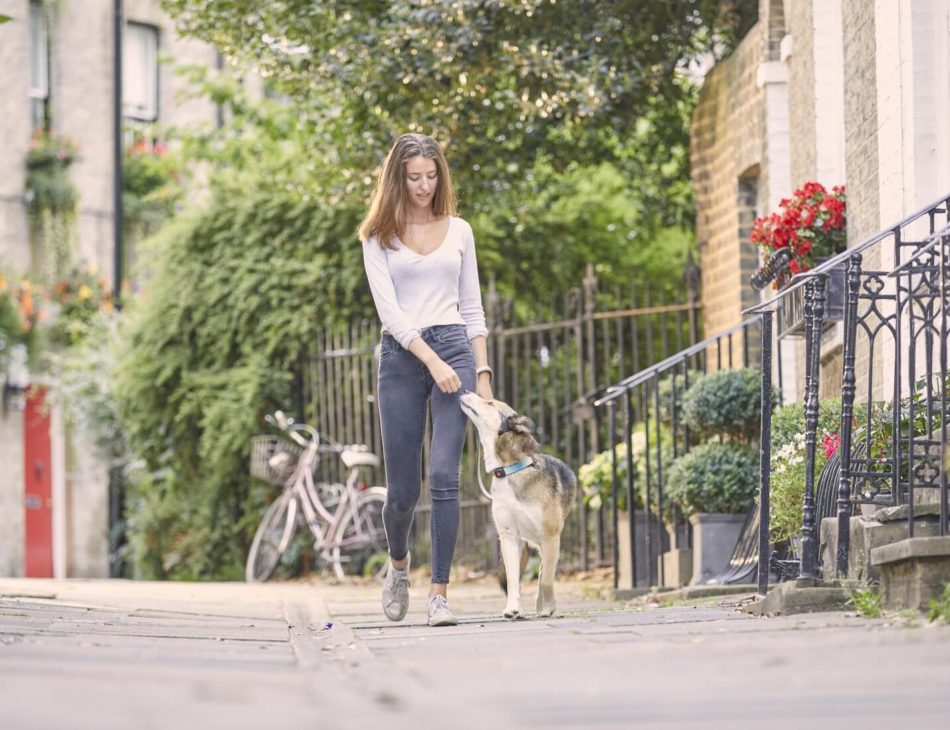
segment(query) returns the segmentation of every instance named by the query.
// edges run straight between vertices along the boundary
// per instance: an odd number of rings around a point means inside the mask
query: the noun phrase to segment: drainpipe
[[[121,295],[123,260],[123,218],[122,195],[123,182],[122,167],[123,149],[122,126],[123,119],[122,78],[122,63],[123,49],[122,45],[124,21],[123,12],[123,0],[114,0],[114,99],[113,112],[114,160],[114,248],[113,275],[114,281],[113,290],[114,304],[116,308],[121,307]]]
[[[123,239],[123,209],[122,202],[123,176],[122,172],[123,146],[122,126],[123,120],[123,75],[122,71],[124,15],[123,10],[123,0],[114,0],[114,94],[113,111],[114,199],[113,303],[117,311],[122,307]],[[108,551],[109,577],[121,577],[121,562],[117,557],[121,545],[124,541],[124,531],[117,528],[123,522],[124,511],[123,496],[116,469],[110,467],[108,485]]]

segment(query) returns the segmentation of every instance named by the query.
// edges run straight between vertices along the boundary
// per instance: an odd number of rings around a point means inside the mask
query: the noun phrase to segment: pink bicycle
[[[272,576],[282,556],[290,546],[299,523],[303,522],[312,533],[316,555],[331,566],[337,577],[360,573],[371,557],[387,550],[382,515],[386,494],[385,487],[368,485],[360,480],[361,468],[380,466],[379,458],[364,445],[323,443],[319,433],[308,424],[296,423],[278,411],[264,418],[282,434],[257,436],[252,440],[251,475],[282,487],[282,492],[268,507],[255,534],[246,562],[246,581],[251,582],[265,581]],[[315,483],[313,473],[321,453],[337,453],[348,471],[345,484]],[[387,561],[380,560],[376,578],[381,577]]]

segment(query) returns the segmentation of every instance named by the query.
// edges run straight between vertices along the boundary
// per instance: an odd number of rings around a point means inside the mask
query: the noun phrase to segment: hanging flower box
[[[751,278],[754,288],[761,289],[771,282],[773,287],[780,290],[791,282],[795,275],[812,269],[847,248],[845,191],[843,186],[835,186],[830,193],[819,182],[807,182],[794,192],[792,198],[780,200],[780,211],[755,219],[750,237],[751,242],[763,250],[763,267]],[[800,286],[783,295],[779,294],[779,318],[778,329],[780,336],[804,333],[805,323],[805,286]],[[845,264],[843,263],[829,271],[825,281],[825,300],[823,322],[829,324],[843,318]]]
[[[778,337],[795,336],[803,336],[805,332],[805,300],[806,286],[801,286],[784,296],[780,294],[778,310]],[[825,280],[825,297],[822,320],[824,329],[844,318],[846,262],[841,262],[828,271]]]

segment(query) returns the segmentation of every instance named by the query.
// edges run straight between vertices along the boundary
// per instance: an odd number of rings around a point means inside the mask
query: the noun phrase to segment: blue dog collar
[[[504,478],[520,471],[530,466],[534,466],[534,459],[527,457],[513,464],[496,468],[492,472],[495,477],[500,478]]]

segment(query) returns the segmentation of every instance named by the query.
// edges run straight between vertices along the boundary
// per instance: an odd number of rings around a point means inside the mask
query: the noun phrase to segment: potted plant
[[[793,193],[791,199],[782,199],[779,204],[780,211],[755,219],[749,240],[761,249],[765,267],[779,251],[786,250],[791,254],[787,266],[787,271],[777,273],[772,286],[777,289],[785,285],[792,276],[811,269],[820,261],[844,250],[847,244],[846,231],[846,207],[844,186],[834,186],[830,194],[821,183],[807,182]]]
[[[69,139],[39,131],[34,135],[26,160],[26,201],[28,205],[31,238],[34,249],[34,274],[45,283],[62,276],[72,265],[78,198],[78,192],[69,174],[69,169],[78,157],[77,148]]]
[[[810,270],[828,258],[845,250],[847,243],[845,190],[843,186],[835,186],[830,193],[819,182],[807,182],[793,193],[792,198],[780,200],[780,211],[755,219],[749,240],[761,250],[764,265],[752,276],[752,286],[761,290],[771,282],[774,289],[781,289],[797,274]],[[843,317],[845,265],[841,264],[831,271],[826,282],[825,322],[837,321]],[[804,326],[804,290],[800,287],[782,300],[780,328],[783,334],[800,332]]]
[[[617,511],[618,575],[620,585],[626,587],[631,585],[631,554],[635,552],[637,582],[645,584],[648,571],[647,555],[631,550],[630,537],[630,513],[627,501],[627,480],[628,452],[626,443],[620,442],[615,445],[617,482],[618,491],[615,507]],[[631,450],[634,467],[634,528],[637,535],[644,535],[649,524],[655,534],[660,534],[663,541],[662,553],[668,542],[657,515],[651,514],[649,520],[644,505],[644,489],[646,482],[646,465],[645,452],[647,448],[652,448],[651,457],[655,452],[655,440],[648,439],[642,423],[631,435]],[[586,504],[593,509],[600,509],[612,499],[613,461],[613,450],[609,448],[597,454],[588,462],[578,468],[578,480]],[[663,453],[665,463],[671,461],[671,453]],[[670,439],[667,435],[664,439],[667,452]]]
[[[671,497],[687,514],[693,530],[693,573],[691,584],[705,583],[725,569],[731,556],[747,513],[758,489],[759,456],[757,451],[748,445],[734,442],[709,442],[696,447],[675,462],[670,472],[667,485]]]
[[[713,372],[697,380],[684,395],[683,415],[692,431],[708,441],[695,447],[674,462],[667,479],[667,490],[670,497],[687,515],[693,530],[693,571],[691,583],[704,583],[725,569],[748,511],[758,490],[759,459],[757,450],[753,446],[757,440],[761,414],[760,374],[752,369]],[[772,402],[778,402],[778,394],[774,393]]]

